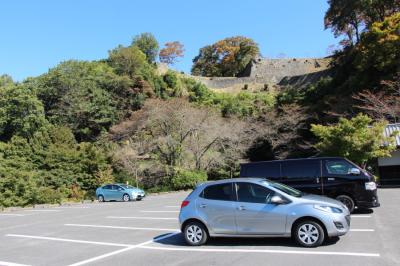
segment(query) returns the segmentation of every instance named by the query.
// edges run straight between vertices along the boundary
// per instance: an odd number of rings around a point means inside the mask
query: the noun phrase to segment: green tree
[[[154,63],[159,51],[159,45],[156,39],[153,34],[149,33],[141,33],[141,34],[134,37],[132,42],[132,46],[135,47],[139,48],[146,56],[148,63]]]
[[[125,47],[121,46],[121,45],[114,49],[109,52],[109,61],[111,65],[115,69],[118,74],[123,75],[127,75],[133,77],[139,74],[142,67],[147,64],[146,60],[146,56],[138,47],[134,46]]]
[[[331,28],[335,35],[335,37],[342,35],[346,35],[347,38],[344,43],[346,45],[352,45],[359,42],[361,34],[365,29],[369,29],[374,22],[381,22],[388,16],[390,16],[400,11],[400,5],[398,0],[354,0],[350,1],[344,0],[328,0],[329,8],[325,15],[325,28]]]
[[[235,76],[241,73],[251,60],[259,55],[259,51],[258,44],[253,41],[252,39],[240,36],[232,37],[221,40],[211,45],[206,46],[200,49],[199,55],[196,56],[193,60],[192,73],[193,75],[208,76]]]
[[[39,98],[43,101],[48,119],[53,123],[70,127],[79,141],[94,140],[102,131],[107,131],[110,126],[121,117],[123,117],[129,110],[137,108],[135,96],[140,92],[133,90],[134,82],[130,79],[124,76],[116,75],[111,67],[105,63],[100,62],[68,61],[62,63],[37,79],[29,80],[24,86],[36,88]]]
[[[2,74],[4,75],[0,75],[0,87],[5,87],[5,86],[14,84],[14,83],[11,76],[10,76],[6,74]]]
[[[361,165],[365,166],[367,162],[375,158],[390,156],[390,153],[395,150],[394,139],[391,137],[385,137],[383,134],[386,122],[373,122],[372,119],[365,115],[360,114],[350,119],[341,118],[337,125],[328,126],[312,124],[311,131],[319,139],[315,147],[324,155],[345,157]]]
[[[8,83],[8,85],[0,87],[0,140],[9,140],[12,136],[16,135],[28,138],[32,136],[34,132],[46,124],[46,120],[43,106],[41,102],[32,91],[20,85],[16,85]]]
[[[369,31],[363,34],[358,48],[357,49],[357,55],[354,63],[361,76],[360,79],[365,79],[370,80],[372,76],[378,79],[390,78],[399,70],[400,64],[400,12],[392,16],[388,17],[382,22],[377,22],[373,23]]]

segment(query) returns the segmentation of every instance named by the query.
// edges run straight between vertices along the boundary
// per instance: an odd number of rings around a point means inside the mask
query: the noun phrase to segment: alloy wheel
[[[192,225],[187,228],[186,233],[187,239],[193,243],[193,244],[197,244],[198,243],[202,240],[203,236],[203,232],[201,228],[196,225]]]
[[[304,224],[298,228],[298,236],[299,238],[304,244],[309,245],[315,244],[318,241],[319,237],[319,232],[317,228],[312,224]]]

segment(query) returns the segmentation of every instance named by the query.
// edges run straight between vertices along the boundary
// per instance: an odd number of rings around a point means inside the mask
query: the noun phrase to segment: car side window
[[[113,185],[112,188],[114,190],[123,190],[123,188],[117,185]]]
[[[283,163],[282,168],[283,176],[289,178],[315,178],[320,176],[320,161],[318,160],[303,160],[297,161],[287,161]]]
[[[103,187],[103,189],[107,189],[108,190],[112,189],[112,186],[111,185],[107,185]]]
[[[200,196],[206,199],[213,200],[229,201],[233,201],[234,200],[233,187],[233,183],[227,183],[223,184],[220,184],[207,186],[203,191]]]
[[[344,160],[326,160],[325,163],[325,167],[328,174],[347,175],[349,174],[351,169],[355,167],[354,166],[348,162]]]
[[[237,188],[238,200],[239,202],[260,203],[266,204],[269,200],[274,194],[274,191],[268,189],[262,186],[251,183],[241,182],[237,182],[239,183],[236,183]]]

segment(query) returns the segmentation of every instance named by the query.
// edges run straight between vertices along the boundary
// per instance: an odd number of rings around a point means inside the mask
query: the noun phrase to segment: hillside
[[[184,53],[183,45],[177,41],[168,43],[160,52],[158,41],[150,32],[136,35],[128,46],[119,45],[110,50],[107,57],[96,61],[66,60],[38,76],[17,83],[8,75],[0,75],[0,206],[28,205],[94,198],[94,190],[102,184],[112,182],[130,182],[151,191],[189,189],[202,181],[238,176],[240,162],[279,159],[320,155],[344,156],[362,165],[373,164],[379,156],[387,156],[393,147],[382,147],[381,143],[389,143],[379,135],[386,123],[400,121],[400,15],[397,5],[384,5],[384,16],[375,16],[372,10],[352,10],[365,19],[362,34],[356,37],[354,31],[344,32],[340,25],[327,24],[345,38],[340,49],[330,58],[314,59],[259,59],[260,49],[253,39],[242,36],[229,37],[199,49],[199,53],[193,60],[192,75],[186,75],[172,70],[157,68],[158,61],[171,65]]]

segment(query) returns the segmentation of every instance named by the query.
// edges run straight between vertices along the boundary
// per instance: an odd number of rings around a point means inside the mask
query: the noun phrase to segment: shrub
[[[60,190],[56,190],[52,188],[48,187],[41,187],[36,189],[32,195],[31,202],[33,204],[43,204],[47,203],[50,204],[61,203],[62,200],[64,196]]]
[[[202,171],[195,171],[179,169],[175,171],[175,175],[171,178],[171,181],[173,188],[177,190],[182,189],[192,189],[199,183],[204,182],[207,180],[207,176],[206,172]]]

